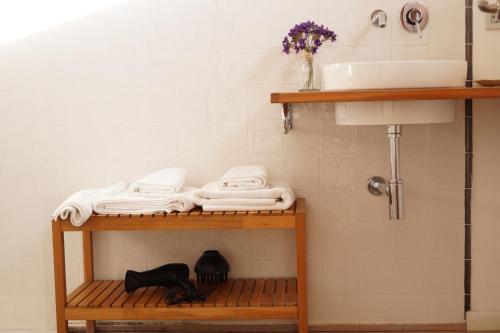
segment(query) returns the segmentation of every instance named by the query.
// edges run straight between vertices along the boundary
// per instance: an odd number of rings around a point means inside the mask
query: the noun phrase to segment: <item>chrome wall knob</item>
[[[371,21],[374,26],[381,28],[385,28],[387,24],[387,14],[382,10],[378,9],[371,13]]]

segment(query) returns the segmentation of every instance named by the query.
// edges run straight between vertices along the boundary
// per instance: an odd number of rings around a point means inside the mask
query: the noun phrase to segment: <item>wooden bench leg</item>
[[[82,231],[83,254],[84,274],[84,282],[90,282],[94,281],[94,276],[93,253],[93,248],[92,231]],[[95,333],[95,321],[91,320],[86,320],[86,333]]]
[[[297,267],[297,286],[298,318],[298,333],[307,333],[308,331],[307,287],[307,277],[306,254],[306,241],[305,218],[305,214],[301,213],[296,215],[296,235]]]
[[[60,221],[54,221],[52,224],[53,256],[54,268],[55,294],[56,316],[56,321],[57,333],[68,333],[68,323],[65,319],[65,308],[67,300],[66,281],[65,264],[64,235],[61,229],[61,225]]]

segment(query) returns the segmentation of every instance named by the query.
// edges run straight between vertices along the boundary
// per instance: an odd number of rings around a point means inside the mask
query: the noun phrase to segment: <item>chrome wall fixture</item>
[[[429,17],[429,11],[427,7],[424,3],[419,1],[411,2],[404,5],[401,11],[400,16],[400,22],[403,28],[407,31],[413,33],[417,33],[420,39],[422,36],[422,30],[424,30],[428,23]]]
[[[282,115],[283,133],[287,135],[289,131],[292,130],[293,126],[292,109],[292,105],[287,103],[283,103],[282,106]]]
[[[391,175],[390,179],[386,181],[383,177],[377,176],[371,177],[368,181],[368,190],[372,195],[379,196],[384,194],[388,197],[389,203],[389,218],[392,220],[399,220],[404,219],[404,213],[403,180],[400,176],[400,152],[399,143],[402,132],[401,125],[389,125],[387,133],[389,141],[390,153],[390,161]]]
[[[497,19],[500,20],[500,0],[496,0],[496,2],[495,4],[491,4],[486,0],[482,0],[478,2],[478,6],[479,10],[483,12],[488,13],[496,14]]]
[[[379,28],[385,28],[387,24],[387,15],[383,10],[379,9],[373,11],[370,18],[373,25]]]

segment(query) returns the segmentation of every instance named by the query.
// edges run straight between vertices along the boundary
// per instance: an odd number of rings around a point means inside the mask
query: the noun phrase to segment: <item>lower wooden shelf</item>
[[[170,306],[164,302],[165,287],[149,287],[141,288],[131,293],[127,293],[124,288],[124,281],[114,280],[99,280],[84,283],[68,295],[65,310],[65,319],[76,320],[181,320],[210,319],[214,320],[235,319],[290,319],[297,318],[297,278],[269,278],[265,279],[231,279],[225,284],[217,286],[207,299],[203,302],[184,303]]]

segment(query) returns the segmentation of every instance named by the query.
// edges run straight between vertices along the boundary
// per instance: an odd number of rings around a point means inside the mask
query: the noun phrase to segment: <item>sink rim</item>
[[[323,66],[323,91],[330,91],[361,90],[378,89],[421,88],[452,87],[464,87],[466,84],[468,63],[464,60],[451,60],[439,59],[437,60],[404,60],[360,61],[337,63],[333,63]]]

